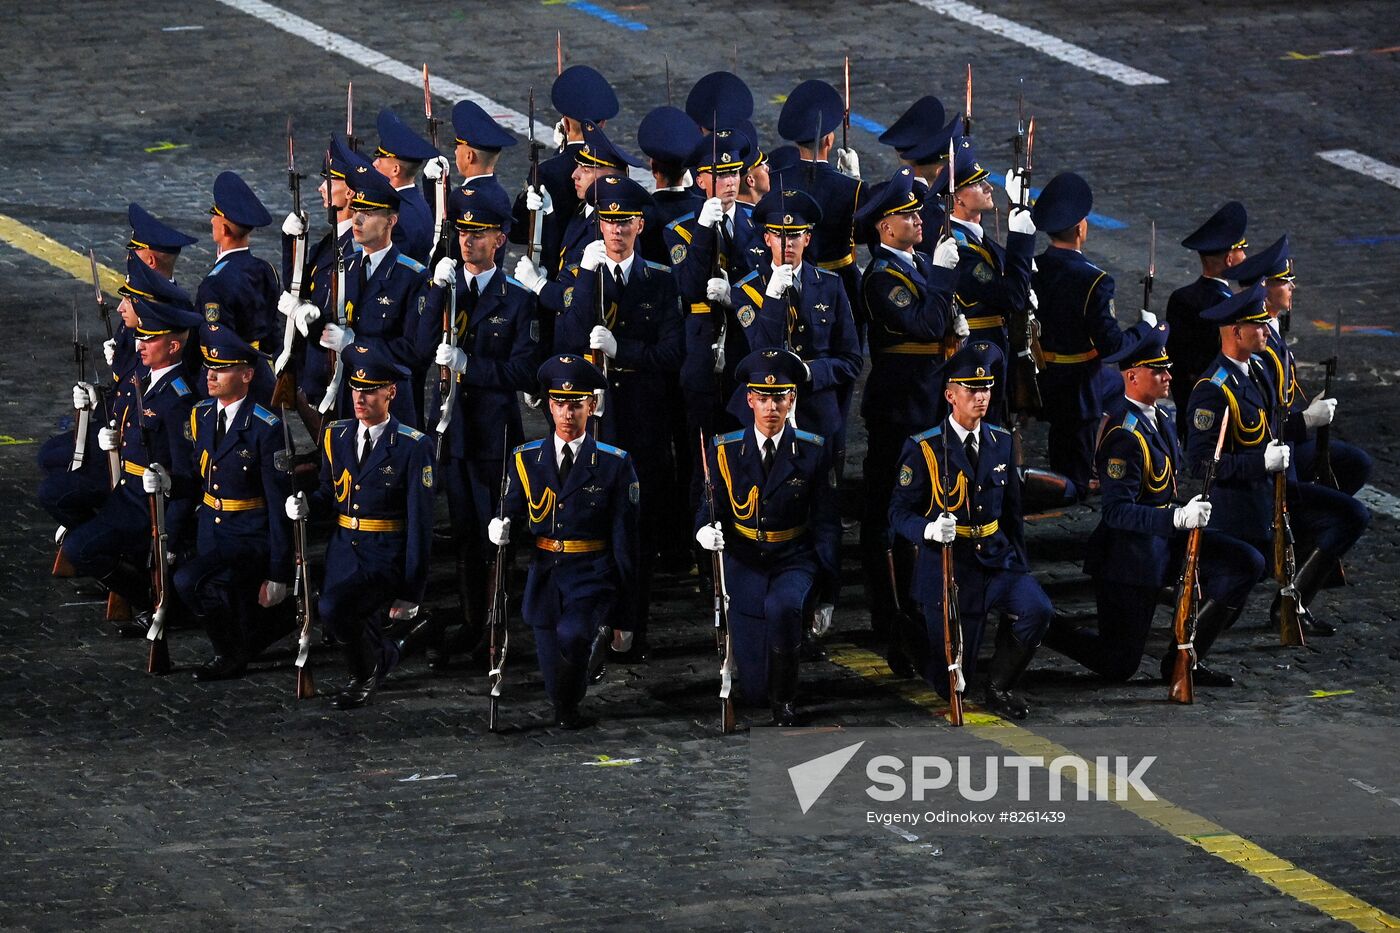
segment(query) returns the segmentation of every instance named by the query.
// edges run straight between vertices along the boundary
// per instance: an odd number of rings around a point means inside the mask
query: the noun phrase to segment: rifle
[[[346,109],[346,126],[345,135],[348,147],[355,152],[359,152],[360,140],[354,134],[353,93],[353,82],[347,82]]]
[[[446,217],[450,181],[448,172],[444,171],[434,182],[433,231],[433,247],[430,253],[430,269],[438,258],[451,255],[451,232]],[[428,67],[425,62],[423,69],[424,118],[429,138],[435,151],[439,148],[439,138],[438,129],[443,121],[434,117]],[[529,131],[533,134],[533,123]]]
[[[605,388],[595,392],[596,403],[592,428],[595,440],[597,439],[605,406],[609,371],[607,354],[600,349],[589,353],[590,359],[600,370],[604,378]],[[605,287],[606,279],[606,263],[599,262],[596,273],[598,298],[597,302],[598,324],[608,327]],[[595,208],[595,215],[597,222],[597,237],[600,242],[603,238],[601,213]],[[596,177],[593,183],[593,201],[597,204],[597,182]]]
[[[508,544],[497,545],[497,551],[493,568],[493,579],[491,603],[488,613],[487,623],[489,634],[489,664],[488,677],[490,682],[488,728],[492,732],[497,731],[497,712],[509,642],[508,621],[508,597],[507,588],[509,569]],[[509,482],[509,467],[510,461],[507,436],[503,436],[503,459],[498,516],[503,519],[505,503]]]
[[[721,732],[728,735],[736,730],[736,722],[734,704],[731,693],[735,666],[733,642],[728,620],[729,599],[722,552],[712,551],[713,614],[717,653],[723,658],[720,674]],[[703,470],[704,490],[710,524],[717,522],[714,489],[707,456],[705,435],[700,431],[700,451]]]
[[[333,203],[327,208],[335,260],[335,271],[331,279],[327,308],[333,312],[336,323],[343,327],[346,322],[345,287],[346,261],[337,230],[338,222],[337,209]],[[329,349],[332,374],[318,409],[323,418],[338,406],[340,391],[344,376],[344,363],[340,353]],[[332,179],[327,173],[326,182],[329,192]],[[326,161],[328,174],[330,161],[329,152]]]
[[[288,183],[293,203],[293,212],[302,219],[303,232],[293,239],[291,266],[291,278],[287,291],[299,299],[302,295],[303,280],[307,254],[307,236],[305,230],[307,216],[303,209],[300,184],[302,176],[296,172],[292,120],[290,115],[287,120],[287,162]],[[273,395],[274,404],[284,408],[295,405],[296,395],[295,384],[292,373],[288,368],[297,334],[293,315],[289,315],[285,324],[283,348],[273,367],[277,380]]]
[[[1280,643],[1285,646],[1304,646],[1306,642],[1301,626],[1300,613],[1302,608],[1296,585],[1296,564],[1295,545],[1287,501],[1287,470],[1275,473],[1274,482],[1273,556],[1273,574],[1280,587],[1279,623],[1280,629]],[[1271,433],[1275,439],[1281,436],[1288,407],[1281,402],[1275,408],[1275,428]],[[1284,371],[1286,380],[1290,370],[1288,354],[1285,348]]]
[[[296,699],[308,699],[317,695],[314,679],[308,665],[312,631],[316,626],[316,595],[310,574],[305,520],[297,520],[292,523],[295,564],[293,591],[300,628],[298,639],[298,651],[295,664],[297,672]],[[280,405],[280,413],[285,448],[276,454],[274,462],[277,469],[284,471],[293,479],[293,490],[295,494],[295,469],[296,459],[286,405]]]
[[[1198,576],[1199,556],[1202,529],[1194,528],[1188,534],[1184,564],[1177,586],[1177,592],[1172,628],[1175,651],[1168,696],[1169,701],[1184,704],[1194,703],[1194,689],[1193,674],[1197,659],[1194,643],[1198,618],[1199,580]],[[1218,470],[1229,420],[1229,411],[1223,413],[1213,457],[1207,467],[1201,494],[1203,500],[1208,500]]]
[[[844,57],[844,109],[842,127],[842,149],[848,149],[848,136],[850,123],[851,107],[850,72],[849,54]]]
[[[1333,468],[1330,453],[1330,424],[1317,427],[1315,438],[1315,453],[1311,480],[1328,488],[1339,489],[1339,484]],[[1334,354],[1324,361],[1325,373],[1324,384],[1320,397],[1325,398],[1331,395],[1332,383],[1336,375],[1341,346],[1342,324],[1341,319],[1342,311],[1338,307],[1334,330]]]
[[[74,439],[74,449],[69,468],[70,473],[81,469],[85,460],[88,430],[91,422],[91,409],[86,407],[75,410]],[[88,347],[80,338],[76,295],[72,302],[73,332],[72,341],[74,361],[77,367],[78,377],[77,381],[82,383],[85,379]]]
[[[1143,291],[1142,309],[1144,313],[1150,312],[1151,295],[1155,280],[1155,253],[1156,239],[1155,220],[1152,220],[1151,227],[1149,254],[1149,261],[1146,273],[1142,279]]]
[[[440,417],[435,429],[436,437],[436,459],[441,462],[445,435],[449,427],[458,398],[460,383],[460,377],[447,366],[440,366],[439,394],[442,399]],[[442,343],[455,345],[457,338],[455,323],[458,293],[457,282],[457,271],[454,265],[452,277],[447,287],[447,297],[444,302]]]
[[[954,570],[953,543],[942,544],[942,570],[943,592],[942,618],[944,647],[948,679],[949,721],[952,726],[964,726],[962,694],[966,686],[962,668],[964,648],[958,603],[958,589]],[[948,444],[947,435],[952,430],[949,423],[942,433],[943,456],[940,461],[940,483],[943,488],[941,498],[948,496]],[[939,502],[946,507],[946,502]]]
[[[1010,409],[1017,413],[1018,428],[1023,426],[1025,416],[1040,412],[1043,402],[1038,383],[1038,373],[1043,370],[1044,359],[1039,340],[1040,326],[1028,306],[1012,310],[1009,323],[1009,337],[1014,357],[1014,378],[1010,380],[1011,395],[1009,399]],[[1017,208],[1028,209],[1029,179],[1033,165],[1035,118],[1031,117],[1028,124],[1023,122],[1023,111],[1018,114],[1018,123],[1016,152],[1024,161],[1018,161],[1022,183]],[[1023,98],[1018,104],[1018,108],[1023,107]]]
[[[530,186],[539,192],[539,152],[545,147],[534,138],[534,97],[533,86],[530,85],[528,99],[528,118],[530,129],[529,141]],[[542,243],[544,220],[542,211],[531,211],[529,217],[529,234],[526,247],[526,256],[534,262],[538,255],[542,258]]]
[[[151,642],[148,657],[147,674],[167,675],[172,668],[165,631],[168,608],[167,597],[168,593],[169,571],[167,556],[168,538],[166,523],[165,493],[158,491],[148,495],[152,537],[152,571],[153,605],[152,619],[146,638]],[[154,465],[151,430],[144,423],[144,393],[140,379],[136,378],[135,404],[142,443],[149,462],[147,469]]]
[[[561,31],[556,31],[556,77],[562,74],[563,69],[562,62],[562,35]]]
[[[111,319],[111,311],[101,287],[98,266],[94,252],[90,247],[89,252],[91,276],[96,304],[99,315],[104,325],[107,339],[112,339],[114,335]]]
[[[972,103],[973,99],[972,78],[972,66],[968,62],[966,70],[965,108],[964,115],[964,136],[971,136],[973,131]]]
[[[713,356],[713,372],[718,375],[724,372],[726,364],[726,349],[728,326],[728,313],[722,302],[709,301],[711,321],[715,336],[712,346]],[[714,279],[723,275],[722,251],[723,245],[723,220],[715,226],[714,243],[714,252],[709,276]],[[716,167],[717,162],[717,130],[714,126],[717,122],[717,110],[712,117],[712,160],[711,164],[712,190],[717,192],[718,174]]]

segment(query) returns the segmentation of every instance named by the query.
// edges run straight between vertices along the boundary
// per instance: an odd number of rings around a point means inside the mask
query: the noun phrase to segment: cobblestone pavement
[[[433,676],[418,659],[393,676],[372,707],[348,715],[293,698],[290,648],[274,648],[243,681],[200,686],[187,673],[204,655],[197,632],[174,633],[175,675],[147,678],[140,645],[107,634],[93,585],[48,577],[52,524],[33,501],[35,446],[65,418],[70,302],[87,300],[81,282],[2,242],[0,310],[8,330],[0,356],[0,555],[1,776],[7,789],[0,883],[0,927],[16,929],[209,929],[421,927],[775,929],[1344,929],[1346,925],[1175,837],[908,840],[875,826],[865,835],[777,840],[747,829],[747,735],[718,736],[707,615],[692,576],[660,579],[649,663],[612,669],[586,702],[603,725],[577,734],[554,731],[528,646],[517,642],[499,736],[485,731],[484,679],[476,669]],[[922,92],[957,100],[964,63],[975,64],[977,131],[986,163],[1009,165],[1017,77],[1037,118],[1039,180],[1073,167],[1095,186],[1095,210],[1123,226],[1094,228],[1086,252],[1117,276],[1127,310],[1145,263],[1149,220],[1159,226],[1159,300],[1196,273],[1176,241],[1227,197],[1246,201],[1256,247],[1290,232],[1301,278],[1294,332],[1302,361],[1329,355],[1332,340],[1313,320],[1368,327],[1344,337],[1339,434],[1365,444],[1376,458],[1375,486],[1396,494],[1397,423],[1385,387],[1400,380],[1391,296],[1400,280],[1400,190],[1317,158],[1318,151],[1349,148],[1395,166],[1398,79],[1392,3],[1321,4],[984,1],[981,8],[1167,80],[1130,87],[929,8],[960,3],[609,5],[576,2],[385,5],[284,0],[281,8],[522,111],[529,84],[546,101],[558,29],[569,60],[597,65],[616,83],[624,110],[612,124],[629,144],[640,115],[663,100],[668,58],[679,104],[695,77],[738,60],[759,104],[755,123],[771,135],[782,95],[804,76],[839,81],[842,53],[851,53],[855,112],[886,125]],[[204,216],[215,173],[240,170],[279,217],[286,205],[282,128],[290,113],[308,152],[341,121],[345,80],[354,80],[362,127],[383,104],[415,115],[421,93],[227,5],[64,2],[7,11],[0,102],[8,120],[0,214],[121,269],[126,203],[134,199],[205,240],[180,261],[179,278],[191,288],[212,259]],[[1264,591],[1214,656],[1242,685],[1209,692],[1192,708],[1169,707],[1146,665],[1133,683],[1107,688],[1049,651],[1036,659],[1028,683],[1036,724],[1384,725],[1396,720],[1398,530],[1394,515],[1379,514],[1348,562],[1351,585],[1318,598],[1342,633],[1302,651],[1278,648],[1263,627]],[[1279,837],[1252,840],[1390,915],[1400,914],[1395,841]],[[896,688],[830,662],[804,666],[802,702],[815,726],[944,727]],[[1079,561],[1093,506],[1031,523],[1036,570],[1062,613],[1093,611]],[[869,648],[853,530],[845,539],[847,592],[831,642]],[[870,180],[894,167],[867,129],[851,130]],[[501,174],[511,189],[524,174],[523,145],[507,154]],[[340,679],[340,659],[323,649],[313,659],[322,683]],[[441,567],[431,599],[445,613],[451,602]],[[856,427],[851,458],[859,464],[865,438]],[[275,241],[265,234],[254,248],[270,258]]]

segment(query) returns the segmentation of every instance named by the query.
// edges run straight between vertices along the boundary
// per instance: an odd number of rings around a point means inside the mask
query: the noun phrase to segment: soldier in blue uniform
[[[1178,369],[1178,375],[1173,390],[1173,398],[1178,411],[1185,411],[1189,397],[1197,380],[1203,376],[1220,348],[1217,329],[1211,322],[1203,320],[1202,312],[1230,297],[1232,293],[1226,278],[1227,270],[1245,260],[1247,216],[1246,208],[1237,200],[1225,204],[1194,232],[1180,242],[1183,247],[1198,252],[1202,272],[1195,281],[1174,291],[1169,298],[1164,316],[1172,332],[1168,349]],[[1184,435],[1188,422],[1182,417],[1177,425]]]
[[[354,215],[353,233],[358,249],[346,264],[346,325],[327,320],[323,327],[319,346],[341,353],[353,342],[372,345],[377,351],[406,367],[407,374],[391,397],[394,417],[411,428],[419,423],[412,380],[425,374],[429,362],[416,341],[426,298],[428,271],[420,263],[401,252],[390,236],[399,216],[399,195],[384,176],[371,169],[356,180],[350,207]],[[334,411],[350,411],[350,387],[348,380],[342,382],[340,397]]]
[[[1079,498],[1087,496],[1094,472],[1095,440],[1104,407],[1122,392],[1118,374],[1104,368],[1102,357],[1116,354],[1124,340],[1115,315],[1113,277],[1084,257],[1082,249],[1088,234],[1088,215],[1093,206],[1090,186],[1078,175],[1069,171],[1052,177],[1030,211],[1032,228],[1047,232],[1051,244],[1037,258],[1030,282],[1038,300],[1037,316],[1041,325],[1040,339],[1046,365],[1038,380],[1043,406],[1039,417],[1048,423],[1048,467],[1072,480]],[[1013,209],[1009,224],[1015,229],[1022,211]],[[1142,319],[1150,326],[1156,323],[1155,316],[1144,310]]]
[[[632,613],[635,645],[627,643],[627,633],[618,633],[613,644],[617,652],[645,655],[651,577],[667,503],[676,492],[671,488],[674,472],[668,414],[656,404],[665,399],[667,385],[680,370],[683,351],[683,320],[675,279],[669,267],[645,260],[634,252],[644,225],[643,212],[650,199],[644,188],[628,178],[608,175],[587,196],[601,224],[602,239],[589,244],[583,252],[575,285],[565,297],[565,309],[556,322],[554,352],[605,357],[608,383],[596,438],[628,450],[641,486],[640,521],[641,555],[633,597],[638,605]]]
[[[546,279],[542,264],[522,255],[516,266],[516,277],[523,285],[539,295],[541,307],[546,310],[551,324],[554,316],[563,313],[565,293],[573,285],[578,273],[577,265],[586,246],[599,239],[599,224],[589,200],[593,189],[609,177],[625,178],[629,166],[641,167],[641,162],[612,143],[600,127],[590,122],[582,125],[583,145],[572,150],[576,163],[572,179],[578,206],[564,227],[559,243],[559,272],[553,280]]]
[[[745,134],[751,145],[751,154],[742,171],[740,178],[740,190],[737,199],[744,209],[749,210],[771,189],[771,165],[770,156],[763,148],[759,133],[750,121],[744,120],[736,122],[736,128]]]
[[[182,249],[198,243],[198,239],[183,233],[156,218],[138,203],[132,202],[128,208],[128,222],[132,230],[126,248],[133,252],[148,266],[170,281],[175,281],[175,266]]]
[[[442,159],[439,152],[428,142],[409,129],[394,112],[386,108],[379,113],[377,121],[379,140],[373,159],[373,167],[388,179],[399,197],[398,219],[391,238],[399,251],[420,264],[426,264],[433,248],[433,212],[416,180],[426,161]]]
[[[1218,327],[1221,351],[1191,393],[1188,409],[1187,456],[1198,475],[1212,455],[1221,418],[1229,417],[1230,423],[1213,493],[1215,526],[1266,553],[1272,553],[1275,473],[1288,472],[1288,507],[1300,561],[1294,583],[1305,608],[1337,563],[1368,526],[1370,514],[1366,507],[1345,493],[1296,480],[1288,439],[1298,437],[1304,426],[1303,412],[1288,413],[1264,358],[1270,316],[1264,305],[1266,290],[1261,282],[1204,311],[1203,318]],[[1336,628],[1305,610],[1300,614],[1305,634],[1332,635]],[[1278,613],[1279,599],[1270,612]]]
[[[419,343],[457,383],[457,398],[447,421],[442,418],[441,381],[425,422],[441,438],[438,470],[447,498],[456,555],[456,577],[465,626],[428,659],[435,667],[446,665],[452,650],[471,649],[484,628],[489,585],[488,572],[494,553],[487,544],[487,522],[496,513],[502,462],[508,452],[524,440],[517,392],[533,392],[541,351],[534,295],[509,276],[494,260],[511,226],[511,202],[503,191],[487,188],[459,188],[449,194],[449,215],[456,228],[462,264],[447,256],[439,260],[420,323]],[[457,287],[449,340],[443,320],[454,278]]]
[[[1296,361],[1286,341],[1284,329],[1290,316],[1296,277],[1286,234],[1277,241],[1231,269],[1229,274],[1247,289],[1262,280],[1266,289],[1265,306],[1270,316],[1266,347],[1262,354],[1268,363],[1273,384],[1281,391],[1274,404],[1286,405],[1290,415],[1301,415],[1303,430],[1289,438],[1293,451],[1293,464],[1299,477],[1308,481],[1321,480],[1316,477],[1317,429],[1331,424],[1335,416],[1336,400],[1320,396],[1310,400],[1298,381]],[[1371,457],[1359,447],[1335,438],[1329,438],[1329,454],[1338,489],[1353,497],[1368,482],[1372,467]]]
[[[703,194],[696,188],[685,184],[687,158],[703,136],[700,129],[684,111],[669,105],[652,109],[642,120],[637,129],[637,147],[647,157],[654,182],[653,200],[656,223],[648,223],[643,233],[641,249],[644,258],[672,265],[671,250],[666,238],[667,226],[680,217],[693,214],[703,200]]]
[[[425,642],[430,623],[421,619],[403,638],[395,638],[384,623],[416,620],[426,587],[432,534],[434,483],[433,440],[390,414],[391,400],[409,372],[373,345],[354,342],[344,349],[348,382],[353,394],[354,418],[332,422],[323,431],[320,485],[309,499],[303,492],[284,500],[287,517],[294,521],[308,518],[313,511],[334,512],[336,525],[326,549],[326,568],[318,605],[319,616],[343,647],[351,678],[332,700],[335,709],[353,709],[369,703],[377,687],[401,659]]]
[[[1030,303],[1030,278],[1035,239],[1035,227],[1027,211],[1015,211],[1009,219],[1006,245],[1003,249],[982,227],[983,213],[993,209],[993,189],[968,137],[960,137],[954,141],[954,166],[946,166],[932,187],[939,192],[947,191],[949,170],[953,172],[955,189],[950,228],[959,253],[955,302],[958,312],[966,317],[971,340],[991,342],[1000,352],[992,404],[988,417],[995,423],[1007,423],[1006,362],[1009,358],[1008,315]],[[942,263],[939,250],[947,251],[951,245],[940,242],[934,252],[935,263]]]
[[[812,229],[822,216],[820,206],[803,191],[778,189],[769,192],[754,210],[754,222],[762,229],[770,260],[736,283],[730,297],[751,349],[782,348],[793,350],[811,370],[810,386],[796,407],[797,425],[825,438],[835,464],[844,457],[846,422],[841,404],[842,390],[852,388],[864,364],[852,312],[839,276],[805,261]]]
[[[214,654],[193,673],[197,681],[223,680],[241,676],[248,662],[290,631],[293,621],[285,601],[295,573],[291,529],[281,505],[292,491],[291,475],[274,460],[286,446],[279,418],[249,397],[255,365],[262,362],[261,355],[225,325],[205,324],[200,337],[209,397],[193,407],[188,424],[196,475],[185,478],[195,486],[195,553],[177,566],[172,580],[177,593],[207,634]]]
[[[893,545],[888,519],[891,491],[896,481],[898,457],[906,439],[939,419],[942,408],[942,365],[958,340],[956,317],[951,308],[954,271],[934,265],[916,248],[924,237],[921,216],[923,196],[912,169],[906,166],[872,191],[857,216],[857,227],[870,231],[878,242],[862,278],[862,298],[869,325],[871,368],[864,390],[861,410],[868,434],[860,540],[867,595],[871,608],[872,629],[880,639],[889,643],[888,655],[898,674],[911,672],[899,646],[890,637],[898,599],[890,581],[888,556]],[[903,581],[912,567],[912,548],[898,547],[895,564]]]
[[[323,179],[318,189],[324,209],[334,208],[335,226],[307,249],[299,295],[284,291],[278,303],[279,312],[292,318],[294,326],[302,338],[291,359],[297,373],[297,396],[298,408],[308,428],[316,434],[320,419],[315,410],[322,400],[331,375],[328,353],[319,343],[323,323],[334,319],[335,309],[330,307],[333,280],[337,273],[337,250],[348,265],[357,248],[353,237],[352,186],[355,179],[374,171],[371,164],[336,135],[331,138],[323,165]],[[290,211],[283,223],[283,281],[289,288],[293,280],[292,260],[294,239],[306,230],[307,218]]]
[[[573,177],[578,165],[576,154],[585,144],[583,123],[591,123],[601,128],[619,112],[620,106],[613,88],[599,72],[587,65],[574,65],[563,70],[552,85],[551,100],[560,117],[554,137],[558,154],[538,164],[538,182],[527,176],[522,192],[515,201],[512,242],[524,245],[529,228],[529,213],[541,211],[544,224],[539,264],[546,279],[552,279],[562,270],[564,250],[561,246],[566,226],[579,210],[583,198],[577,192]]]
[[[900,162],[912,168],[916,177],[915,186],[921,189],[923,205],[920,213],[925,233],[923,240],[914,249],[932,258],[938,244],[945,219],[946,185],[940,190],[934,187],[946,164],[950,139],[963,137],[963,115],[957,114],[945,124],[944,108],[937,98],[930,95],[920,99],[880,137],[880,141],[898,150]]]
[[[78,575],[94,577],[142,611],[151,608],[150,577],[144,562],[152,540],[147,494],[160,489],[175,494],[166,514],[170,541],[180,542],[193,506],[187,484],[173,489],[172,478],[193,475],[188,417],[198,398],[186,380],[181,358],[190,342],[190,331],[200,326],[200,315],[176,306],[139,298],[133,301],[139,320],[135,335],[141,364],[130,373],[131,391],[119,395],[114,424],[99,431],[99,449],[119,451],[123,475],[94,517],[68,530],[62,549]],[[144,612],[138,612],[137,623],[120,628],[121,634],[131,636],[145,633]]]
[[[798,723],[796,700],[803,621],[821,589],[821,580],[838,574],[840,529],[830,449],[821,436],[790,426],[789,415],[807,381],[807,366],[791,351],[765,348],[744,357],[737,370],[753,422],[746,429],[715,436],[705,451],[713,484],[714,514],[702,503],[695,520],[697,542],[708,551],[723,551],[729,599],[728,625],[743,698],[755,706],[768,698],[774,725],[791,726]]]
[[[276,272],[267,261],[254,256],[250,250],[250,238],[253,230],[269,225],[272,218],[250,187],[235,172],[225,171],[216,178],[213,189],[214,204],[209,208],[212,238],[217,250],[216,263],[198,287],[195,298],[196,308],[207,323],[220,323],[231,328],[256,349],[271,351],[279,349],[282,335],[277,313],[280,288]],[[270,364],[264,361],[259,364],[252,390],[254,399],[263,404],[269,404],[273,382]]]
[[[1230,686],[1234,678],[1200,664],[1220,631],[1238,617],[1253,586],[1263,575],[1264,557],[1252,546],[1209,527],[1213,505],[1198,496],[1180,505],[1176,475],[1183,459],[1171,413],[1157,405],[1169,396],[1172,363],[1166,352],[1168,325],[1139,323],[1125,332],[1119,350],[1102,358],[1120,368],[1125,394],[1110,412],[1096,454],[1103,503],[1100,521],[1091,536],[1084,570],[1093,578],[1098,609],[1097,632],[1057,619],[1045,637],[1046,645],[1070,657],[1109,681],[1126,681],[1138,671],[1161,588],[1178,583],[1189,529],[1202,528],[1198,577],[1201,590],[1194,644],[1198,663],[1192,678],[1198,686]],[[1176,653],[1174,640],[1162,658],[1162,677],[1167,680]]]
[[[504,197],[509,203],[510,197],[494,172],[503,150],[516,144],[516,138],[501,126],[474,101],[462,100],[455,104],[452,113],[452,123],[455,135],[454,159],[457,170],[462,177],[461,188],[479,191],[490,190],[493,198]],[[441,163],[430,161],[425,165],[424,173],[430,182],[436,180]],[[494,256],[494,264],[503,269],[506,259],[505,241]],[[450,250],[452,258],[461,259],[455,250]],[[449,204],[448,223],[454,222]]]
[[[943,586],[941,545],[952,545],[964,650],[961,661],[963,674],[973,673],[987,620],[1004,614],[1007,620],[998,627],[983,698],[987,708],[998,715],[1023,720],[1030,708],[1014,690],[1051,621],[1053,610],[1050,600],[1031,575],[1023,537],[1020,478],[1012,460],[1012,438],[1007,430],[985,422],[996,372],[1003,371],[999,348],[987,341],[971,341],[958,351],[945,365],[945,399],[952,411],[942,423],[909,439],[900,457],[899,475],[890,506],[890,521],[895,531],[918,547],[913,593],[924,614],[926,633],[915,632],[911,649],[924,676],[945,699],[949,688],[942,627]]]
[[[590,648],[602,630],[631,631],[634,601],[626,596],[637,583],[639,484],[628,453],[591,437],[586,428],[595,406],[595,392],[606,387],[602,373],[580,356],[566,354],[548,358],[537,372],[541,391],[547,396],[555,431],[547,438],[520,445],[512,454],[503,518],[493,518],[488,529],[492,543],[499,545],[515,540],[534,545],[521,609],[524,620],[534,630],[538,659],[556,726],[573,730],[587,724],[577,708],[586,692]]]

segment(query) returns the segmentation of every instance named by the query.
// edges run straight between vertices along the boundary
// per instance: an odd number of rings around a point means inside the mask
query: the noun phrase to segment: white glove
[[[718,303],[727,308],[732,306],[732,295],[727,277],[722,275],[707,279],[706,294],[707,300]]]
[[[279,296],[277,306],[278,312],[285,317],[291,317],[301,302],[297,296],[288,291],[284,291]]]
[[[1028,290],[1028,299],[1030,306],[1033,311],[1038,310],[1039,307],[1038,296],[1036,292],[1033,288]],[[1029,316],[1034,317],[1033,313]]]
[[[526,188],[526,209],[532,212],[538,211],[546,215],[553,213],[552,199],[547,189],[531,186]]]
[[[394,600],[389,610],[389,617],[393,620],[410,620],[416,617],[419,609],[419,604],[404,600]]]
[[[541,267],[536,264],[527,256],[521,256],[514,270],[514,277],[526,288],[538,295],[548,282]]]
[[[698,544],[705,550],[715,552],[724,550],[725,543],[722,528],[719,522],[703,525],[696,533],[695,538]]]
[[[435,364],[439,366],[445,366],[455,373],[460,374],[466,370],[468,358],[467,354],[459,348],[444,341],[437,346],[435,354]]]
[[[1202,495],[1197,495],[1183,506],[1173,510],[1173,525],[1179,530],[1188,530],[1206,527],[1210,519],[1212,507],[1211,502],[1203,500]]]
[[[310,324],[320,319],[321,313],[318,307],[308,302],[302,302],[295,308],[293,320],[294,326],[303,337],[308,336]]]
[[[289,593],[289,588],[287,584],[275,581],[267,580],[262,583],[258,599],[259,605],[264,608],[270,608],[279,604],[284,601]]]
[[[710,197],[704,203],[696,220],[699,225],[706,228],[713,228],[716,224],[721,223],[724,216],[722,200],[717,197]]]
[[[602,325],[596,325],[590,333],[589,341],[590,349],[601,350],[610,358],[616,357],[618,348],[616,339],[609,329]]]
[[[106,362],[109,367],[113,365],[115,356],[116,346],[116,340],[114,338],[103,341],[103,352]]]
[[[1012,205],[1018,205],[1022,203],[1026,185],[1025,180],[1020,170],[1012,168],[1006,172],[1004,188],[1008,198]]]
[[[93,408],[98,404],[99,396],[95,387],[86,382],[80,382],[73,386],[73,407],[78,410]]]
[[[119,443],[118,433],[113,422],[113,426],[104,427],[99,430],[98,435],[98,443],[101,450],[106,451],[113,451],[118,449]]]
[[[1303,412],[1303,419],[1307,428],[1315,428],[1331,424],[1334,419],[1337,400],[1320,396],[1311,401]]]
[[[1145,309],[1140,312],[1140,321],[1144,323],[1150,328],[1154,328],[1157,326],[1158,320],[1155,314]]]
[[[300,492],[285,499],[284,510],[288,518],[294,521],[306,520],[310,514],[309,503],[304,493]]]
[[[791,264],[783,264],[774,269],[765,290],[766,296],[774,298],[781,298],[792,285],[794,278],[794,270]]]
[[[927,524],[924,530],[924,540],[943,545],[951,544],[956,536],[956,518],[949,513],[944,512],[935,520]]]
[[[421,171],[422,176],[431,181],[436,181],[446,176],[448,172],[448,164],[446,158],[440,155],[426,161]]]
[[[953,331],[956,336],[960,338],[967,338],[970,334],[970,328],[967,319],[963,314],[959,313],[954,317],[953,324]]]
[[[62,525],[59,525],[56,530],[54,537],[54,541],[55,545],[61,545],[66,535],[66,527]]]
[[[859,158],[857,152],[853,149],[840,148],[836,150],[838,171],[854,179],[860,179],[861,175]]]
[[[580,262],[580,267],[586,271],[593,272],[597,270],[607,256],[606,244],[601,240],[594,240],[585,247]]]
[[[511,520],[507,518],[492,518],[488,525],[488,537],[492,544],[499,546],[507,544],[510,539],[510,532]]]
[[[543,398],[522,391],[522,398],[526,406],[532,409],[539,409],[543,403]]]
[[[299,213],[293,211],[288,213],[282,225],[282,232],[287,235],[293,237],[299,237],[305,234],[307,230],[307,226],[306,219]]]
[[[435,266],[432,278],[432,284],[441,287],[447,287],[453,282],[456,276],[456,260],[445,255]]]
[[[324,328],[319,342],[322,347],[340,353],[355,340],[355,333],[352,327],[339,325],[334,323],[327,323]]]
[[[944,237],[937,245],[932,257],[933,264],[938,267],[948,269],[955,269],[960,257],[957,241],[952,237]]]
[[[1029,210],[1018,208],[1013,208],[1010,213],[1008,221],[1008,227],[1011,232],[1024,234],[1035,235],[1037,231]]]
[[[1264,454],[1266,471],[1273,473],[1283,472],[1288,468],[1291,458],[1291,450],[1285,443],[1275,440],[1266,445]]]
[[[563,118],[562,118],[553,126],[553,139],[556,150],[562,148],[567,144],[567,134]]]
[[[827,634],[831,628],[834,611],[834,604],[822,603],[816,607],[813,618],[812,630],[814,635],[821,637]]]
[[[171,489],[172,484],[170,476],[163,466],[157,463],[149,465],[142,477],[143,490],[148,494],[157,494],[168,495]]]

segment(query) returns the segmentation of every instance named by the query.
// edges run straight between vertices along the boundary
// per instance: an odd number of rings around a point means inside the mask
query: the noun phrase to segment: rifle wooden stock
[[[1299,599],[1296,587],[1296,563],[1293,537],[1287,504],[1286,471],[1280,471],[1275,477],[1274,505],[1275,509],[1274,523],[1273,566],[1275,578],[1280,585],[1279,624],[1280,643],[1285,646],[1302,646],[1306,644],[1299,614]]]
[[[169,588],[167,554],[168,539],[165,524],[164,493],[157,492],[149,495],[149,505],[153,536],[152,571],[153,597],[152,623],[147,635],[149,645],[147,673],[155,675],[167,675],[172,668],[165,628],[165,617],[168,610],[167,600]]]
[[[722,659],[721,670],[721,683],[719,695],[721,702],[721,733],[732,734],[737,727],[732,690],[732,684],[735,667],[733,642],[727,619],[729,600],[722,552],[711,550],[714,622],[717,652]],[[704,491],[710,525],[716,523],[715,498],[714,489],[706,451],[705,438],[702,430],[700,434],[700,453],[704,484]]]
[[[1200,541],[1202,528],[1189,531],[1183,568],[1179,581],[1172,626],[1175,649],[1168,699],[1186,705],[1194,702],[1194,688],[1193,673],[1197,660],[1194,642],[1197,618],[1199,592],[1198,577]],[[1202,487],[1202,499],[1208,501],[1222,453],[1229,419],[1228,411],[1222,416],[1213,457],[1207,468]]]
[[[959,612],[957,607],[958,591],[954,572],[952,544],[942,545],[943,604],[942,616],[945,656],[948,677],[949,721],[952,726],[962,726],[964,722],[963,702],[959,682],[961,670],[961,636]]]

